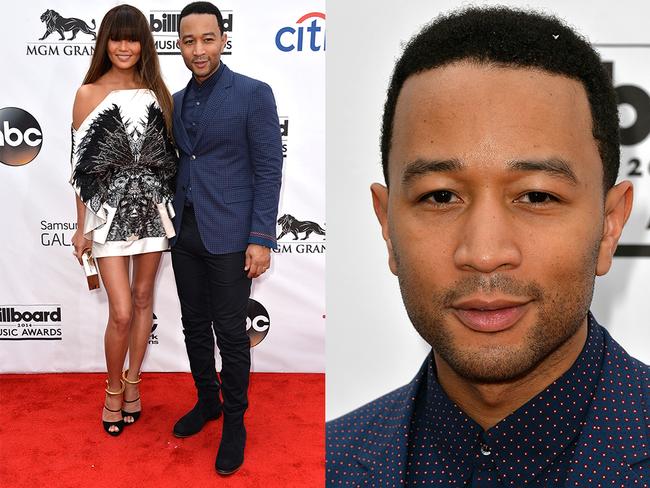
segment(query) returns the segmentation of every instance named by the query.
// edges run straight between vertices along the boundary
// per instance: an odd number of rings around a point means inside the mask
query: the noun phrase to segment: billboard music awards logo
[[[284,214],[278,218],[277,223],[280,228],[280,233],[277,237],[278,244],[277,248],[272,252],[279,253],[318,254],[325,254],[325,239],[326,231],[323,226],[313,221],[302,221],[290,214]],[[290,236],[293,239],[289,240]]]
[[[299,52],[307,51],[316,52],[324,52],[326,48],[325,21],[326,17],[325,13],[319,12],[310,12],[300,17],[293,26],[286,26],[279,29],[276,34],[275,41],[277,49],[284,52],[290,52],[294,51]]]
[[[249,298],[247,308],[246,330],[250,340],[251,348],[256,346],[265,338],[269,331],[270,327],[270,317],[264,306],[259,302],[253,299]]]
[[[0,162],[10,166],[22,166],[34,160],[39,153],[41,148],[43,139],[40,125],[36,119],[28,112],[22,109],[15,107],[5,107],[0,109]]]
[[[154,39],[155,47],[159,55],[180,55],[178,32],[178,27],[180,14],[181,10],[151,10],[148,17],[150,28]],[[228,39],[224,48],[222,55],[228,55],[232,54],[233,11],[229,10],[221,10],[224,24],[224,31],[227,35]]]
[[[650,182],[650,62],[650,44],[595,44],[614,85],[619,105],[621,148],[621,156],[619,180],[628,179],[634,184],[635,190],[633,210],[615,254],[619,257],[650,257]]]
[[[285,116],[279,116],[279,120],[281,132],[282,144],[282,148],[283,158],[286,158],[288,153],[288,147],[289,125],[289,118]]]
[[[20,305],[0,305],[0,340],[17,341],[23,341],[62,340],[62,310],[60,304]]]
[[[71,16],[67,17],[52,9],[46,9],[40,17],[42,35],[38,38],[38,42],[28,42],[26,46],[26,55],[31,56],[91,56],[94,51],[97,27],[94,18],[88,22],[82,18]]]

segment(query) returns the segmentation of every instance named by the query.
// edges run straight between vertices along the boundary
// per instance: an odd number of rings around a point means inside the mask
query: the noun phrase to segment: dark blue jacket
[[[573,468],[569,471],[567,480],[558,486],[574,487],[650,487],[650,367],[629,356],[603,328],[605,355],[595,397],[586,416],[586,421],[578,438],[573,460]],[[408,434],[416,396],[421,382],[425,381],[429,357],[412,382],[342,417],[326,423],[327,487],[349,486],[396,487],[404,486],[404,469],[408,451]]]
[[[223,254],[245,250],[249,243],[259,244],[272,248],[276,247],[276,222],[282,171],[282,151],[280,126],[272,90],[267,84],[233,72],[225,65],[224,71],[214,88],[203,113],[194,145],[190,141],[180,117],[186,88],[174,94],[174,112],[173,127],[175,140],[180,154],[174,208],[176,214],[174,223],[177,236],[180,229],[187,188],[191,185],[194,210],[202,240],[207,250],[213,254]]]

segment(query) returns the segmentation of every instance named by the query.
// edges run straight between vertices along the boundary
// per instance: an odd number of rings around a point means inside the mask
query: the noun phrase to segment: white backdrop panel
[[[107,314],[105,291],[87,292],[84,275],[71,254],[70,241],[76,221],[73,192],[69,184],[70,125],[73,97],[89,65],[93,39],[88,33],[66,31],[64,41],[56,31],[41,39],[48,32],[40,16],[50,8],[65,18],[80,18],[95,34],[106,11],[122,2],[36,1],[6,8],[0,20],[0,35],[4,65],[12,67],[3,78],[0,107],[17,107],[34,116],[43,133],[40,154],[25,166],[0,165],[0,203],[2,210],[0,305],[0,341],[0,372],[83,371],[104,371],[103,335]],[[222,60],[233,70],[267,82],[273,88],[282,125],[285,150],[282,192],[279,213],[324,225],[325,217],[325,106],[325,36],[324,1],[282,0],[271,5],[261,0],[216,2],[224,15],[230,41]],[[265,340],[253,349],[253,371],[324,372],[325,300],[324,296],[325,236],[312,234],[303,242],[311,247],[294,245],[291,235],[283,237],[280,252],[273,254],[271,270],[253,284],[252,298],[264,305],[271,323]],[[154,324],[144,369],[150,371],[188,371],[178,304],[169,255],[164,255],[155,289]],[[159,53],[163,75],[172,93],[184,87],[190,76],[179,55],[170,54],[177,39],[175,17],[187,2],[167,1],[134,1],[150,22]],[[38,312],[56,312],[47,322],[37,322]],[[276,35],[282,30],[281,46],[296,48],[283,52],[276,43]],[[303,42],[298,46],[300,30]]]

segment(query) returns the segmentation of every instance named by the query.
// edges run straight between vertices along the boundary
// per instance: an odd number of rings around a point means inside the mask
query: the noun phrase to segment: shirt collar
[[[569,370],[540,393],[489,430],[485,431],[450,400],[438,382],[434,359],[430,357],[427,374],[426,389],[424,409],[416,407],[415,418],[425,414],[428,423],[435,427],[430,431],[433,447],[454,462],[457,468],[468,476],[477,464],[488,460],[479,454],[482,448],[488,452],[499,478],[513,482],[535,478],[562,452],[575,442],[584,422],[600,376],[604,347],[603,334],[589,313],[588,324],[588,337],[581,353]],[[511,453],[518,452],[526,462],[518,463]]]
[[[193,91],[199,92],[208,91],[212,91],[224,70],[224,63],[220,62],[218,67],[212,75],[211,75],[201,83],[197,81],[194,75],[192,76],[190,86]]]

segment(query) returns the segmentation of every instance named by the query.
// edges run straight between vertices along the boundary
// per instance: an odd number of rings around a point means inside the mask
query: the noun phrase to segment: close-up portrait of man
[[[326,431],[327,486],[460,486],[475,487],[536,486],[647,486],[650,482],[650,368],[626,352],[591,312],[596,278],[609,272],[633,205],[633,183],[618,174],[621,162],[618,97],[606,65],[589,41],[560,18],[545,12],[509,7],[482,6],[446,12],[424,26],[404,46],[392,70],[381,117],[380,156],[384,182],[371,185],[372,204],[388,254],[389,269],[397,278],[407,317],[430,350],[411,382],[348,413],[332,415]],[[337,343],[328,336],[328,401],[336,401],[335,377],[330,375]],[[413,354],[397,345],[392,357],[381,358],[387,364]],[[647,329],[649,318],[639,302],[636,328]],[[344,348],[373,349],[370,336],[361,343],[350,339]],[[337,323],[336,312],[329,311],[328,325]],[[382,308],[385,302],[374,300],[374,308]]]

